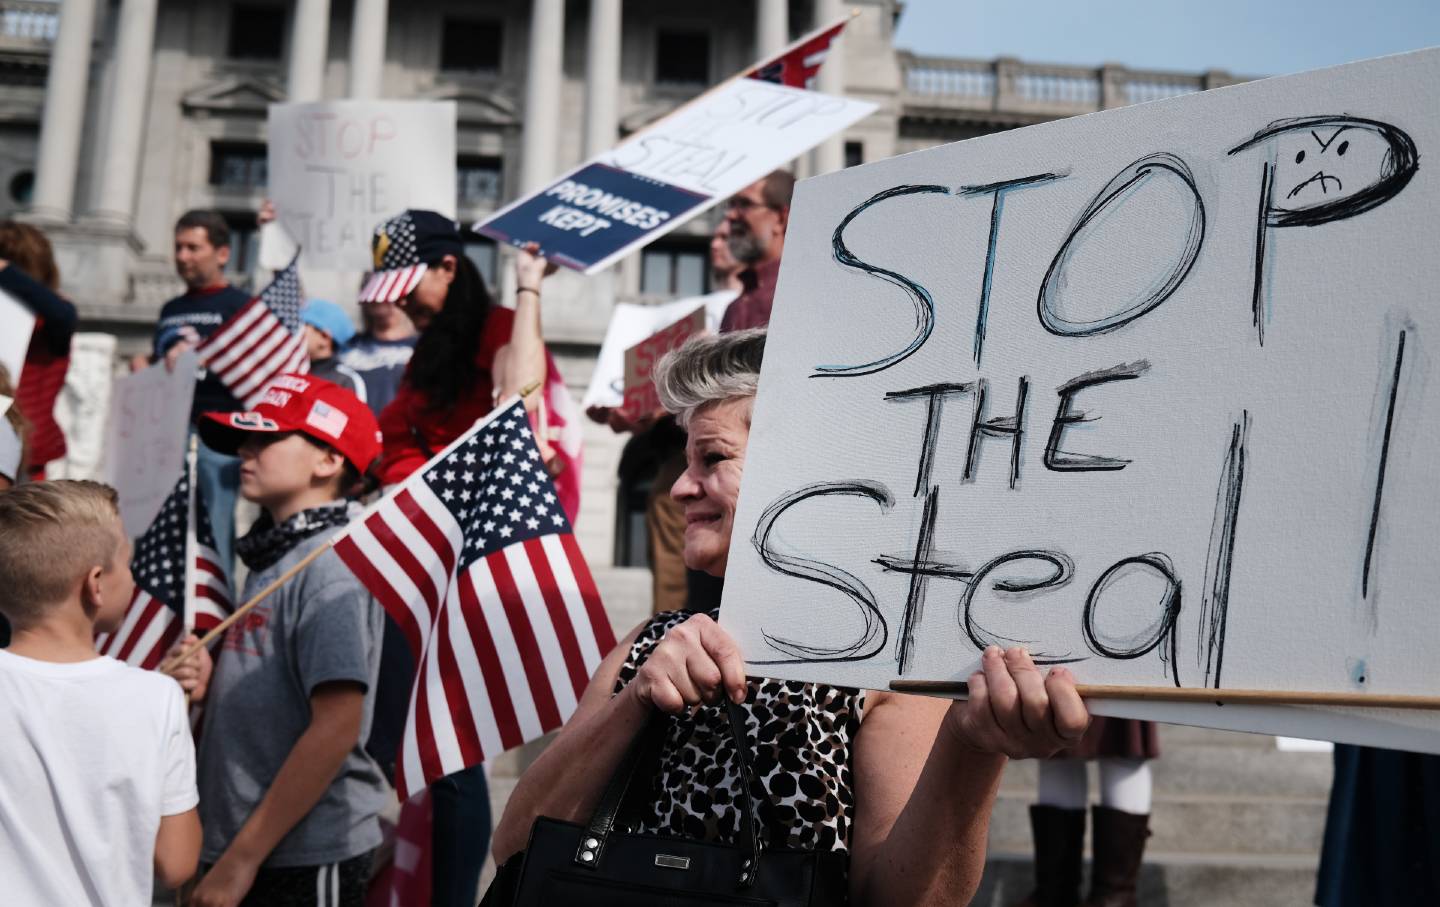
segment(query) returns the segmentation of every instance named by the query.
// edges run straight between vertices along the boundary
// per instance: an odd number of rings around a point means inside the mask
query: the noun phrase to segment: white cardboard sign
[[[456,106],[454,102],[406,101],[326,101],[271,105],[269,112],[269,190],[285,232],[303,249],[302,266],[319,270],[370,270],[372,230],[380,221],[407,208],[431,209],[451,217],[455,214]],[[267,267],[282,268],[289,259],[265,263]]]
[[[583,407],[601,406],[615,408],[622,405],[625,373],[625,350],[681,319],[702,304],[706,309],[706,327],[712,331],[717,331],[725,310],[738,295],[736,291],[725,290],[657,305],[616,303],[599,352],[591,380],[583,400]]]
[[[12,386],[18,387],[20,377],[35,324],[35,317],[28,308],[4,291],[0,289],[0,364],[4,365],[10,375]]]
[[[603,153],[580,165],[544,188],[523,197],[475,225],[475,229],[502,242],[518,245],[536,241],[548,259],[589,275],[681,225],[877,109],[873,103],[819,93],[750,78],[738,78],[717,87]]]
[[[1440,51],[1430,50],[1224,89],[1001,133],[803,181],[797,186],[728,564],[723,620],[757,674],[884,689],[892,679],[966,680],[986,644],[1026,645],[1042,663],[1067,663],[1082,683],[1435,695],[1440,583],[1440,381],[1434,369],[1440,344],[1439,170],[1417,163],[1440,150]],[[1440,713],[1094,702],[1100,713],[1440,751]]]
[[[167,370],[163,362],[114,381],[107,441],[109,456],[107,481],[118,490],[120,510],[125,529],[132,538],[144,532],[155,518],[184,467],[187,454],[186,444],[199,359],[194,352],[184,353],[177,361],[173,371]]]

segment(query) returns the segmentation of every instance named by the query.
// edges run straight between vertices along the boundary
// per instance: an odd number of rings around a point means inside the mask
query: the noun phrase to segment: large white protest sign
[[[583,406],[620,407],[623,402],[626,350],[703,306],[706,310],[706,327],[712,331],[717,331],[726,308],[739,295],[735,290],[726,290],[663,304],[651,305],[616,303],[599,352],[591,380],[583,400]]]
[[[972,140],[801,182],[795,195],[727,571],[723,617],[755,673],[884,689],[893,678],[964,681],[986,645],[1025,645],[1042,664],[1068,664],[1083,683],[1345,693],[1436,694],[1440,517],[1440,383],[1434,374],[1440,277],[1440,175],[1419,162],[1440,147],[1440,51],[1427,51],[1096,114]],[[1440,751],[1440,713],[1092,702],[1098,712]]]
[[[135,537],[144,531],[154,520],[184,466],[187,452],[187,438],[198,360],[194,352],[183,353],[171,371],[161,362],[139,372],[114,381],[107,444],[109,454],[107,479],[119,492],[121,517],[128,535]]]
[[[4,291],[0,289],[0,364],[7,369],[13,385],[17,386],[35,324],[35,317],[28,308]]]
[[[287,234],[303,249],[302,266],[319,270],[368,270],[371,266],[370,238],[375,224],[405,208],[429,209],[454,217],[455,209],[456,105],[452,102],[406,101],[327,101],[311,103],[275,104],[269,110],[268,190]],[[265,266],[279,269],[289,263],[270,261]],[[282,243],[272,243],[273,255],[280,255]]]
[[[571,171],[544,188],[518,200],[476,225],[475,229],[499,241],[517,245],[535,242],[548,259],[588,274],[596,272],[701,213],[876,110],[876,104],[802,89],[807,72],[811,75],[848,19],[841,19],[794,42],[779,53],[709,91]]]

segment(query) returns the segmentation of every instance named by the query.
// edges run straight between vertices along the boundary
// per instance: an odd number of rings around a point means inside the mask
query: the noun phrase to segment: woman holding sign
[[[411,209],[380,223],[372,238],[374,271],[361,290],[360,303],[396,303],[421,333],[396,395],[378,418],[384,442],[380,475],[383,485],[399,483],[460,436],[504,398],[527,390],[526,407],[533,411],[541,406],[541,390],[549,368],[540,329],[540,282],[556,268],[526,249],[517,256],[518,291],[515,310],[496,305],[474,263],[465,255],[462,234],[456,222],[435,212]],[[491,818],[484,767],[478,766],[437,781],[433,786],[432,904],[471,904],[486,853]],[[403,728],[414,668],[406,642],[396,628],[387,625],[371,748],[382,735],[392,752],[378,756],[383,764],[394,766],[393,751]],[[535,434],[548,463],[554,459],[541,431]],[[575,505],[562,500],[573,519]]]
[[[983,670],[970,677],[970,700],[958,702],[762,678],[749,679],[737,646],[711,613],[665,612],[638,626],[605,657],[564,729],[519,781],[495,835],[494,855],[502,867],[487,901],[497,903],[527,889],[553,819],[590,825],[567,857],[615,875],[617,858],[636,835],[661,836],[654,865],[675,870],[692,865],[681,847],[746,852],[746,843],[759,847],[758,861],[736,859],[738,879],[717,880],[708,892],[795,903],[917,904],[969,902],[982,876],[989,819],[1005,759],[1049,755],[1081,739],[1090,718],[1066,668],[1042,675],[1024,650],[993,647],[983,655]],[[663,403],[688,429],[686,469],[671,491],[686,513],[686,565],[724,576],[765,338],[763,330],[694,338],[662,361],[654,377]],[[622,796],[605,834],[591,834],[612,796],[606,784],[622,765],[635,772],[629,795]],[[810,891],[797,893],[790,861],[814,854]],[[660,877],[642,860],[630,864],[648,886],[679,884],[680,873]],[[599,884],[623,886],[629,903],[649,904],[634,877],[600,879]],[[740,816],[754,808],[759,838],[751,841]],[[700,878],[712,857],[695,857]],[[647,745],[627,755],[637,736]]]

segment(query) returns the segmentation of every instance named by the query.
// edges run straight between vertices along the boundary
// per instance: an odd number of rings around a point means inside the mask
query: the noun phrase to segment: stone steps
[[[1327,803],[1323,799],[1275,798],[1248,800],[1229,798],[1176,798],[1156,796],[1150,824],[1152,835],[1149,844],[1155,851],[1197,855],[1240,852],[1269,855],[1302,856],[1319,854]],[[1028,810],[1033,794],[1027,793],[999,797],[992,815],[989,844],[995,851],[1024,853],[1030,851],[1030,830]]]
[[[1164,756],[1151,763],[1155,783],[1150,837],[1141,878],[1140,904],[1168,907],[1217,907],[1221,905],[1308,905],[1312,901],[1332,771],[1329,753],[1279,751],[1273,737],[1165,725],[1160,728]],[[974,904],[978,907],[1003,907],[1027,895],[1033,883],[1028,809],[1035,792],[1036,763],[1018,762],[1008,765],[992,818],[987,870]]]
[[[650,616],[652,599],[651,574],[647,568],[604,567],[592,567],[592,574],[611,622],[612,628],[617,638],[621,638],[642,621]]]
[[[1306,907],[1312,903],[1315,886],[1315,869],[1313,864],[1294,866],[1279,862],[1256,862],[1243,855],[1234,855],[1234,861],[1153,858],[1148,854],[1140,877],[1138,900],[1143,907]],[[1033,887],[1033,876],[1028,858],[992,855],[980,887],[971,903],[972,907],[1008,907],[1027,895]],[[1088,891],[1088,871],[1084,890]]]

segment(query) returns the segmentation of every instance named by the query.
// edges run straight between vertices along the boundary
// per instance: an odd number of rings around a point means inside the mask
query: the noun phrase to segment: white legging
[[[1148,762],[1142,759],[1098,758],[1101,805],[1136,815],[1147,815],[1151,812],[1152,777]],[[1087,806],[1088,788],[1087,761],[1078,759],[1050,759],[1038,761],[1038,804],[1082,811]]]

